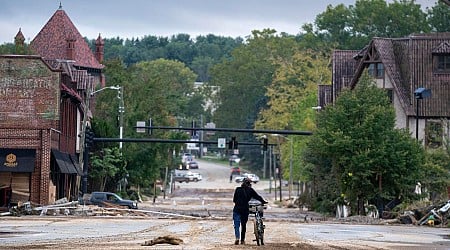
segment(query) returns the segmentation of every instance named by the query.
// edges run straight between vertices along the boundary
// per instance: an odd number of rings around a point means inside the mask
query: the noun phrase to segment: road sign
[[[144,127],[146,126],[146,122],[144,121],[137,121],[137,123],[136,127]],[[136,132],[139,133],[145,133],[146,129],[144,128],[136,128]]]
[[[226,138],[218,138],[218,148],[225,148],[226,144]]]

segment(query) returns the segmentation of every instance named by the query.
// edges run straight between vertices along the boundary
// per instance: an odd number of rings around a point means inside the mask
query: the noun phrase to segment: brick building
[[[100,35],[96,42],[96,52],[92,51],[66,13],[60,6],[29,45],[32,55],[0,55],[0,207],[4,208],[15,203],[30,201],[37,204],[49,204],[58,199],[66,197],[71,200],[78,199],[82,170],[79,159],[83,149],[82,136],[84,114],[90,115],[87,108],[89,94],[97,87],[105,86],[103,72],[103,42]],[[24,37],[20,29],[15,38],[16,48],[24,47]]]

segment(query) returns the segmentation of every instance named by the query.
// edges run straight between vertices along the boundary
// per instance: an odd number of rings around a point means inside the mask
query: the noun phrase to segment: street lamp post
[[[420,139],[419,138],[418,133],[419,135],[419,100],[420,100],[432,97],[431,96],[431,89],[419,88],[415,90],[414,94],[416,101],[416,140]]]
[[[108,86],[97,90],[91,93],[91,96],[93,96],[97,93],[102,91],[106,89],[118,90],[118,96],[117,96],[119,100],[119,106],[118,110],[119,114],[119,138],[122,139],[123,137],[123,121],[124,107],[123,92],[123,88],[120,86]],[[119,143],[119,149],[121,150],[123,145],[122,144],[121,140]]]
[[[290,143],[290,157],[289,174],[289,188],[288,186],[289,194],[289,201],[291,198],[293,182],[293,176],[292,172],[293,164],[293,140],[288,138],[288,137],[278,134],[273,134],[273,135],[278,137],[282,137],[289,141]]]

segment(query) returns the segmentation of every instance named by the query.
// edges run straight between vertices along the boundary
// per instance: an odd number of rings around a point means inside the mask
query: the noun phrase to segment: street
[[[257,192],[270,201],[269,206],[264,214],[266,227],[265,238],[266,245],[258,247],[253,240],[253,229],[251,219],[247,228],[247,245],[233,245],[234,239],[231,215],[233,190],[239,184],[229,182],[230,167],[199,160],[199,169],[191,170],[203,174],[203,181],[186,183],[176,183],[173,193],[167,195],[166,200],[159,196],[154,203],[152,199],[139,204],[139,209],[146,215],[102,216],[40,216],[0,217],[1,228],[0,233],[1,242],[0,249],[162,249],[341,249],[450,249],[450,229],[446,228],[408,225],[391,225],[341,222],[333,218],[326,218],[318,214],[293,208],[280,208],[274,202],[274,194],[268,192],[268,181],[263,181],[253,185]],[[177,237],[184,241],[181,245],[160,244],[152,246],[141,246],[147,241],[166,235]]]

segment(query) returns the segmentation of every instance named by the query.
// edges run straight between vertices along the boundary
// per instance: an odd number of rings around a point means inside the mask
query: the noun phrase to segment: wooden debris
[[[177,237],[169,235],[165,235],[167,236],[161,236],[149,241],[144,241],[146,242],[141,245],[144,246],[152,246],[158,244],[165,244],[178,245],[184,242],[183,241],[183,240]]]

